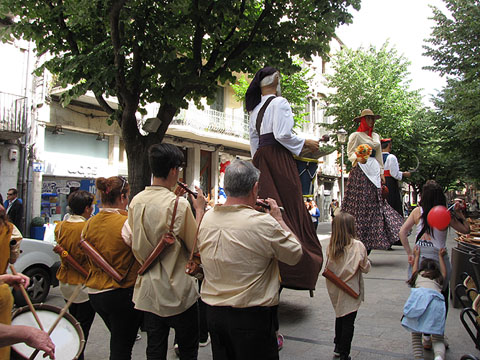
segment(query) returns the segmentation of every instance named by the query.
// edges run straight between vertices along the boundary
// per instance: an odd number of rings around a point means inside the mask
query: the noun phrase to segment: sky
[[[431,29],[435,22],[429,19],[434,14],[428,5],[433,5],[440,8],[444,13],[446,8],[441,0],[362,0],[360,12],[352,9],[353,23],[349,25],[343,25],[337,29],[337,35],[349,48],[356,49],[362,46],[367,49],[371,44],[379,48],[389,39],[390,46],[395,46],[399,54],[403,54],[411,63],[410,68],[411,89],[423,89],[424,103],[429,105],[430,94],[436,94],[445,84],[445,79],[440,77],[438,73],[422,69],[422,67],[433,64],[431,58],[422,56],[424,39],[430,37]]]

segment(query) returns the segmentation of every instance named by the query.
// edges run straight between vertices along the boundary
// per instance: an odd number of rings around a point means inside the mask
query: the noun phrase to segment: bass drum
[[[79,322],[69,313],[66,312],[55,328],[50,336],[55,346],[55,358],[60,360],[74,360],[78,359],[82,352],[85,345],[84,335]],[[46,304],[33,304],[35,310],[45,331],[48,331],[58,317],[62,309],[58,307]],[[38,328],[36,321],[28,306],[24,306],[16,310],[12,316],[12,325],[23,325]],[[11,346],[12,350],[12,355],[11,359],[29,359],[35,349],[26,345],[25,343],[19,343]],[[41,350],[34,359],[43,359],[43,353]]]

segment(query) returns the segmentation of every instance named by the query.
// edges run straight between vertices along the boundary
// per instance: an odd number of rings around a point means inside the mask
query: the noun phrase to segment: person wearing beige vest
[[[90,268],[85,284],[89,289],[89,299],[94,310],[101,316],[111,333],[110,346],[110,360],[130,360],[132,350],[142,318],[142,312],[135,309],[132,301],[133,289],[136,280],[139,264],[133,255],[131,248],[131,232],[127,220],[128,216],[125,210],[128,203],[129,189],[129,184],[123,177],[115,176],[108,178],[97,178],[96,183],[97,191],[100,195],[102,207],[99,213],[87,221],[82,233],[82,238],[89,242],[118,273],[122,275],[123,280],[119,282],[115,280],[101,268],[89,257],[88,261]]]
[[[170,328],[174,328],[180,359],[197,359],[199,342],[198,313],[197,300],[199,296],[195,279],[184,272],[190,252],[194,246],[197,225],[204,213],[205,199],[201,189],[197,188],[198,196],[191,199],[196,212],[196,219],[186,198],[178,196],[171,190],[175,188],[184,158],[182,152],[173,144],[153,144],[149,150],[149,161],[153,176],[152,185],[147,187],[133,198],[129,206],[129,224],[133,233],[132,249],[138,261],[143,264],[153,251],[164,234],[169,230],[174,215],[173,230],[175,241],[162,251],[147,270],[137,278],[133,300],[137,309],[144,311],[144,323],[148,338],[146,353],[147,360],[166,359]]]
[[[79,246],[82,231],[86,220],[91,217],[93,210],[92,206],[94,198],[93,194],[83,190],[78,190],[69,195],[68,200],[68,204],[73,214],[66,220],[58,223],[55,228],[55,238],[58,245],[65,251],[88,273],[90,267],[87,256],[83,252]],[[87,343],[90,328],[94,320],[95,313],[89,300],[87,288],[83,288],[74,300],[69,308],[69,312],[79,321],[85,337]],[[84,284],[86,278],[69,263],[64,256],[61,256],[61,264],[57,272],[56,276],[59,281],[59,288],[66,301],[70,298],[77,284]],[[79,356],[79,360],[83,360],[83,353]]]

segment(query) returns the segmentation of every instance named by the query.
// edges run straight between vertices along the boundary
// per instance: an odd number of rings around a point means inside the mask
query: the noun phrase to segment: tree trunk
[[[122,115],[122,134],[125,145],[125,149],[127,154],[128,174],[128,179],[130,187],[130,200],[146,187],[151,184],[151,172],[148,160],[148,150],[150,146],[157,143],[161,143],[171,121],[177,110],[174,106],[164,105],[160,109],[158,116],[161,119],[162,123],[156,133],[151,133],[146,136],[142,136],[138,130],[136,117],[135,116],[135,111],[125,108]]]

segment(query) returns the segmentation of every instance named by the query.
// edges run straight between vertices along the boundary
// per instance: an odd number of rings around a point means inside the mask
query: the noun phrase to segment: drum
[[[79,322],[69,313],[65,313],[63,317],[57,325],[50,336],[55,346],[55,355],[56,359],[69,360],[76,360],[82,352],[85,345],[84,335]],[[62,309],[58,307],[46,304],[33,304],[42,325],[45,331],[48,331],[57,318]],[[16,310],[12,316],[12,325],[23,325],[38,328],[38,325],[28,307],[24,306]],[[19,343],[11,346],[12,350],[12,359],[28,359],[35,350],[34,348],[28,346],[24,343]],[[39,352],[35,359],[43,359],[43,352]]]

